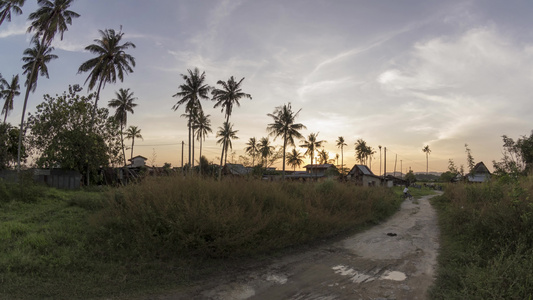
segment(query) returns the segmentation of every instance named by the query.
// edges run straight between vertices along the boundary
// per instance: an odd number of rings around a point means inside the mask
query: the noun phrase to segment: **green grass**
[[[438,209],[441,232],[441,248],[438,261],[437,280],[430,293],[432,299],[532,299],[533,295],[533,218],[533,200],[531,196],[533,189],[533,177],[516,182],[504,183],[495,181],[489,184],[477,185],[469,185],[457,184],[448,186],[444,195],[437,198],[434,203]]]
[[[381,221],[396,212],[402,200],[390,189],[358,187],[330,181],[309,184],[265,182],[254,180],[225,180],[219,181],[177,177],[151,178],[139,184],[117,189],[71,192],[30,185],[25,186],[32,194],[22,192],[18,185],[0,184],[0,299],[55,299],[128,298],[135,294],[156,293],[160,290],[185,286],[212,273],[220,267],[227,268],[243,259],[258,259],[361,228]]]

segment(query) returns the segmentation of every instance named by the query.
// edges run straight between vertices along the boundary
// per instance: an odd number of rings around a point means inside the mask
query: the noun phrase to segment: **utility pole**
[[[381,161],[382,157],[382,153],[381,151],[382,147],[380,144],[378,147],[380,151],[380,165],[379,176],[383,175],[382,174],[381,171],[382,163],[382,159]]]
[[[400,168],[401,172],[401,176],[399,177],[403,178],[403,160],[400,160],[401,166]]]
[[[386,160],[386,155],[387,151],[385,146],[384,149],[384,170],[383,177],[385,180],[386,172],[386,164],[387,158]]]
[[[398,161],[398,154],[396,154],[396,157],[394,159],[394,177],[396,177],[396,164]]]

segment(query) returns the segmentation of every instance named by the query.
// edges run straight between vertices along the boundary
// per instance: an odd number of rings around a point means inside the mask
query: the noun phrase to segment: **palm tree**
[[[137,106],[137,104],[132,102],[137,98],[133,96],[133,92],[130,93],[130,89],[125,89],[121,88],[118,92],[115,92],[116,98],[109,101],[108,106],[116,109],[114,117],[116,121],[120,124],[120,129],[122,149],[123,151],[124,165],[127,164],[126,160],[124,143],[123,130],[127,123],[127,113],[129,112],[133,114],[134,112],[133,108]]]
[[[431,152],[431,151],[428,145],[426,145],[422,150],[425,154],[426,152],[426,174],[427,176],[429,172],[428,171],[428,157]]]
[[[200,73],[199,69],[195,67],[194,71],[188,70],[188,75],[182,73],[181,76],[186,83],[179,85],[179,92],[172,96],[179,98],[178,102],[171,108],[175,111],[182,105],[185,104],[185,111],[188,118],[189,140],[189,163],[192,167],[194,163],[191,159],[191,148],[193,141],[191,141],[192,129],[194,113],[202,108],[201,107],[200,99],[209,100],[208,94],[211,88],[205,83],[205,72]]]
[[[311,167],[313,164],[314,152],[316,148],[322,147],[322,144],[326,142],[324,140],[318,141],[317,140],[318,134],[320,133],[312,133],[308,136],[307,140],[304,140],[302,145],[299,146],[307,149],[305,153],[305,155],[309,156],[311,161]]]
[[[25,0],[4,0],[0,1],[0,27],[4,20],[11,22],[11,14],[12,12],[18,15],[22,15],[22,11],[21,7],[25,4]]]
[[[106,83],[115,83],[118,78],[122,83],[125,74],[132,73],[135,66],[135,58],[125,52],[127,49],[136,47],[134,43],[128,42],[120,44],[124,33],[120,31],[117,33],[112,29],[107,29],[103,31],[99,29],[100,39],[95,39],[94,43],[84,48],[97,56],[88,60],[79,66],[78,74],[85,72],[90,72],[85,82],[89,82],[89,90],[93,90],[97,85],[97,90],[94,108],[93,107],[92,119],[94,119],[98,104],[101,89],[105,87]]]
[[[345,142],[344,137],[340,136],[339,136],[336,142],[336,146],[341,149],[341,176],[344,172],[343,154],[343,147],[348,145]]]
[[[203,111],[204,110],[200,110],[196,116],[196,117],[193,122],[193,128],[196,132],[196,137],[199,142],[200,140],[200,155],[199,164],[200,174],[202,170],[202,144],[206,137],[208,133],[212,133],[211,125],[210,118],[209,120],[210,115],[205,115]]]
[[[319,157],[320,161],[320,164],[324,164],[328,163],[329,157],[328,151],[327,153],[324,148],[322,150],[318,152]]]
[[[60,34],[60,38],[62,41],[64,32],[68,30],[68,25],[72,25],[72,19],[81,16],[75,12],[68,10],[73,0],[55,0],[51,1],[47,0],[38,0],[39,9],[29,15],[28,19],[32,21],[30,26],[26,32],[36,32],[35,38],[41,38],[41,43],[48,45],[50,45],[57,32]]]
[[[297,151],[294,147],[292,151],[288,153],[287,158],[287,164],[294,167],[294,172],[297,165],[299,168],[303,163],[304,162],[303,160],[304,156],[298,151]]]
[[[17,75],[13,76],[10,83],[2,77],[0,80],[0,86],[3,86],[0,90],[0,99],[3,98],[5,99],[4,105],[2,110],[2,114],[4,114],[4,123],[6,123],[7,116],[13,109],[14,97],[20,95],[19,88],[20,90],[19,79],[18,73]]]
[[[38,75],[49,77],[47,65],[50,61],[57,58],[57,56],[51,53],[54,48],[42,44],[37,40],[33,40],[34,46],[33,48],[27,48],[24,52],[24,56],[22,59],[25,64],[23,66],[24,71],[22,75],[28,75],[25,83],[26,87],[26,91],[22,114],[20,127],[17,163],[18,170],[20,170],[20,160],[22,141],[24,132],[23,127],[27,103],[30,91],[34,92],[37,86]]]
[[[356,158],[359,162],[360,163],[364,165],[367,165],[367,160],[370,154],[371,150],[369,150],[369,147],[363,139],[358,139],[356,143],[355,144]]]
[[[292,112],[292,108],[290,103],[282,106],[276,107],[273,113],[267,115],[272,117],[274,122],[270,124],[268,124],[267,129],[269,135],[274,136],[274,140],[278,137],[282,136],[283,140],[283,165],[282,180],[285,176],[285,169],[286,149],[287,145],[295,146],[294,139],[296,138],[300,139],[304,137],[298,131],[306,128],[303,124],[299,123],[295,123],[295,120],[301,110],[301,109],[296,112]]]
[[[29,20],[33,21],[28,29],[28,32],[36,32],[33,38],[34,48],[29,48],[24,51],[24,55],[29,55],[22,60],[26,63],[23,67],[24,71],[23,74],[27,74],[26,87],[26,91],[21,119],[19,138],[17,168],[20,172],[20,157],[22,138],[24,133],[23,128],[25,113],[30,90],[34,92],[36,87],[38,74],[49,76],[46,65],[51,59],[58,57],[49,53],[55,48],[49,47],[56,34],[60,33],[62,40],[64,32],[68,30],[67,24],[72,25],[72,18],[76,18],[80,15],[70,10],[66,10],[70,7],[72,0],[56,0],[53,2],[46,0],[37,0],[40,7],[36,12],[29,14]],[[38,41],[40,36],[41,42]]]
[[[265,168],[267,167],[268,159],[268,157],[272,155],[274,153],[275,147],[271,146],[270,142],[268,137],[264,137],[262,138],[261,138],[258,144],[258,150],[260,155],[262,159],[262,163]]]
[[[258,152],[258,145],[257,141],[255,137],[251,137],[246,145],[245,152],[251,156],[252,156],[252,166],[255,166],[255,157],[257,156]]]
[[[252,99],[251,95],[242,92],[241,88],[241,84],[244,79],[244,77],[237,83],[232,75],[227,82],[220,80],[216,83],[222,86],[222,89],[214,88],[212,91],[212,100],[216,102],[213,108],[221,107],[221,113],[225,110],[226,122],[228,122],[232,112],[234,104],[240,106],[239,100],[242,98]],[[224,156],[224,152],[227,152],[227,149],[223,147],[222,151]]]
[[[224,122],[217,133],[216,137],[221,139],[217,140],[217,144],[222,144],[223,152],[222,151],[220,166],[222,167],[223,163],[226,164],[227,160],[227,150],[224,157],[224,149],[232,149],[232,145],[231,140],[234,139],[238,139],[237,135],[235,134],[239,131],[237,130],[233,130],[233,126],[231,123],[225,122]],[[219,170],[219,178],[220,176],[220,171],[222,170]],[[223,161],[224,158],[224,162]]]
[[[130,161],[133,157],[133,153],[134,143],[135,138],[139,138],[143,140],[143,138],[141,134],[141,129],[140,129],[136,126],[131,126],[127,129],[126,134],[126,138],[132,140],[131,153]]]

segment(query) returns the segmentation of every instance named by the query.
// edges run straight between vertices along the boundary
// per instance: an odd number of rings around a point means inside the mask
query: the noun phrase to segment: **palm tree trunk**
[[[202,172],[202,159],[201,161],[202,153],[202,139],[200,139],[200,145],[199,160],[199,173],[201,176]]]
[[[283,153],[283,164],[282,179],[284,182],[285,178],[285,168],[286,152],[286,144],[287,142],[286,135],[284,135]]]
[[[121,123],[121,133],[120,131],[121,137],[121,141],[123,153],[124,165],[125,167],[127,164],[125,153],[124,141],[123,132],[123,127],[124,127]]]
[[[23,137],[23,127],[25,114],[30,91],[32,86],[34,82],[33,81],[36,64],[34,61],[30,75],[30,79],[27,86],[23,108],[21,119],[19,135],[18,147],[17,162],[17,171],[20,172],[21,166],[20,167],[21,153],[21,149]]]
[[[189,154],[188,152],[189,158],[189,165],[190,171],[192,171],[191,158],[191,117],[189,117],[188,127],[189,131],[188,142],[189,140],[189,146],[188,144],[189,150]]]
[[[220,181],[221,179],[221,174],[223,161],[224,153],[224,144],[223,144],[221,156],[219,170],[219,172],[218,177]]]
[[[131,155],[130,161],[131,159],[132,161],[133,155],[134,141],[135,137],[133,134],[132,140]]]
[[[103,83],[103,79],[101,79],[99,83],[97,92],[94,106],[92,114],[91,122],[90,126],[91,130],[94,125],[94,121],[96,116],[97,108],[98,103],[101,89]]]
[[[341,145],[341,175],[344,175],[344,171],[343,156],[343,148]]]

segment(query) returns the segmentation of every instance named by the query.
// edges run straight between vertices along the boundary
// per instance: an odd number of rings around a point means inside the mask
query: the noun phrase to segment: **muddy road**
[[[320,246],[304,252],[272,260],[267,264],[206,282],[182,292],[145,298],[146,299],[208,299],[219,300],[252,299],[291,299],[296,300],[311,299],[320,300],[347,299],[426,299],[427,290],[433,281],[438,247],[438,236],[437,217],[428,200],[431,196],[427,196],[413,202],[409,200],[403,202],[399,211],[387,221],[355,235],[329,245]]]

